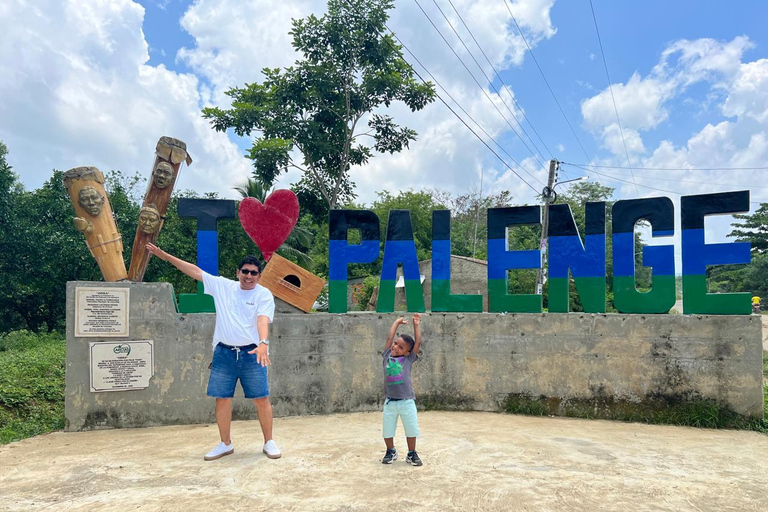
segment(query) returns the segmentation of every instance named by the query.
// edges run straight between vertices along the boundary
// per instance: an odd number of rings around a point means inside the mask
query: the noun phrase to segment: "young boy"
[[[411,366],[417,360],[421,341],[420,323],[421,315],[417,313],[413,315],[414,338],[406,334],[399,335],[395,340],[397,327],[409,323],[403,317],[399,317],[393,324],[389,332],[383,355],[383,366],[385,381],[386,398],[383,410],[383,435],[387,450],[382,460],[383,464],[391,464],[399,456],[394,445],[394,436],[396,431],[398,416],[401,417],[407,440],[408,452],[405,461],[414,466],[421,466],[422,462],[415,450],[416,440],[419,434],[415,397],[411,380]]]

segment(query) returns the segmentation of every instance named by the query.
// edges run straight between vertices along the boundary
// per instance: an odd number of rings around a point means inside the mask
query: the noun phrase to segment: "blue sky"
[[[750,187],[753,201],[768,200],[768,189],[760,188],[765,170],[702,171],[706,168],[768,167],[768,42],[763,32],[768,6],[764,1],[593,1],[627,150],[619,133],[588,0],[522,0],[505,4],[503,0],[451,0],[544,142],[533,136],[540,151],[529,152],[508,127],[516,121],[498,115],[485,93],[507,114],[499,96],[490,88],[435,6],[441,7],[478,59],[482,58],[447,0],[418,1],[485,88],[484,93],[473,81],[412,0],[397,0],[389,25],[468,112],[533,178],[502,154],[523,181],[496,158],[438,101],[414,115],[398,104],[390,110],[397,120],[419,131],[419,139],[405,154],[377,156],[365,169],[352,169],[361,202],[370,204],[378,190],[441,188],[456,193],[478,188],[482,172],[484,194],[509,189],[519,203],[532,203],[546,178],[546,161],[553,156],[564,162],[627,167],[627,152],[634,170],[600,167],[588,172],[565,164],[562,179],[587,174],[616,189],[614,199],[668,195],[678,204],[679,194],[709,193]],[[203,105],[227,106],[226,89],[260,79],[260,68],[288,66],[296,59],[287,34],[291,19],[324,12],[325,2],[318,0],[195,0],[41,0],[33,7],[21,0],[5,0],[0,11],[0,137],[10,148],[9,160],[27,188],[40,187],[54,168],[63,170],[82,165],[148,174],[155,141],[164,134],[185,140],[195,163],[183,171],[178,187],[235,198],[233,188],[250,174],[250,164],[242,155],[249,140],[213,132],[199,114]],[[579,148],[509,15],[511,9],[588,156]],[[708,240],[723,240],[731,220],[722,218],[708,224]],[[286,187],[300,176],[288,173],[280,184]],[[685,168],[689,170],[653,171],[643,167]],[[510,107],[509,92],[493,81]]]

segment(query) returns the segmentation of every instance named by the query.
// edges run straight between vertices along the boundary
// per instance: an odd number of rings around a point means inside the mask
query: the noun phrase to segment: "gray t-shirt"
[[[411,378],[411,368],[413,363],[418,359],[418,355],[412,352],[408,356],[391,357],[391,349],[387,349],[383,354],[383,369],[385,381],[385,391],[387,398],[402,399],[415,399]]]

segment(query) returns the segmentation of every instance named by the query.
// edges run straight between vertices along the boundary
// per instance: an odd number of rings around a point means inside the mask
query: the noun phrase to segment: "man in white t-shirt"
[[[281,458],[281,452],[272,438],[273,413],[269,397],[267,366],[271,364],[268,351],[268,331],[274,315],[274,298],[268,289],[258,284],[261,271],[261,263],[253,256],[244,257],[237,271],[237,281],[210,275],[195,265],[170,255],[152,243],[146,243],[146,249],[155,256],[169,262],[185,274],[204,283],[204,292],[213,296],[216,309],[216,320],[213,340],[214,352],[208,386],[207,395],[216,399],[216,416],[221,442],[203,458],[208,461],[217,459],[235,452],[230,435],[232,411],[231,401],[239,379],[246,398],[254,399],[265,442],[263,452],[271,459]]]

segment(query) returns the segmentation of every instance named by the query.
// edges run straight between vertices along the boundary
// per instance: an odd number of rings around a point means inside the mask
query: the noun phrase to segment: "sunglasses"
[[[255,276],[259,275],[260,272],[258,270],[240,269],[239,271],[244,275],[250,275],[248,274]]]

